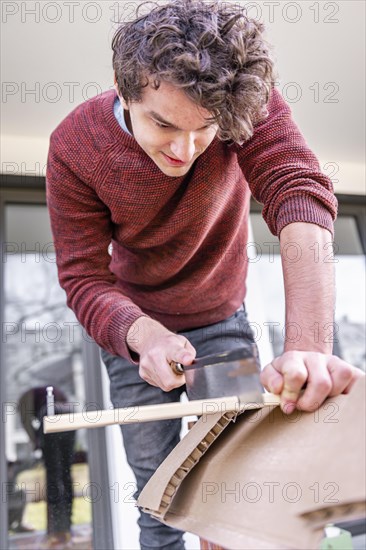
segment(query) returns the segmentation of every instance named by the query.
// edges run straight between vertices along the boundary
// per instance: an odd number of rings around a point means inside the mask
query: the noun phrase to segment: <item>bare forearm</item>
[[[335,291],[333,251],[331,233],[311,223],[293,223],[285,227],[280,234],[281,253],[284,276],[286,305],[286,339],[284,353],[274,359],[262,370],[261,380],[266,389],[281,395],[281,407],[288,415],[296,409],[307,411],[314,411],[329,397],[349,392],[356,380],[362,376],[361,371],[332,354]]]
[[[281,254],[285,288],[286,310],[286,332],[285,351],[295,350],[304,351],[316,351],[324,353],[332,353],[332,348],[334,321],[335,285],[334,276],[334,261],[332,253],[332,237],[328,231],[316,225],[307,223],[294,223],[285,227],[280,234]]]

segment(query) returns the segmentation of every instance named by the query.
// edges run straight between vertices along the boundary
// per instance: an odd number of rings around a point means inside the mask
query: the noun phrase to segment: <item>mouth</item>
[[[181,167],[186,165],[189,164],[185,162],[171,157],[162,152],[162,154],[167,163],[173,166]]]

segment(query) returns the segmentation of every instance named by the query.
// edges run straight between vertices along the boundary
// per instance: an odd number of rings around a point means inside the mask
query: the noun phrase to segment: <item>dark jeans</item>
[[[181,426],[181,419],[140,423],[121,426],[122,433],[128,462],[135,474],[137,485],[137,490],[134,496],[137,498],[142,489],[161,463],[178,443]],[[150,385],[140,378],[137,367],[125,359],[118,356],[114,356],[102,349],[101,354],[109,375],[110,383],[111,400],[115,408],[124,408],[128,406],[174,402],[179,401],[185,386],[177,388],[169,392],[165,392],[159,388]],[[190,341],[197,351],[197,357],[237,349],[246,348],[254,344],[253,333],[248,323],[245,309],[242,305],[233,315],[221,322],[208,326],[180,332]],[[182,537],[182,532],[164,525],[142,511],[139,520],[141,550],[148,550],[155,549],[184,550],[184,543]]]

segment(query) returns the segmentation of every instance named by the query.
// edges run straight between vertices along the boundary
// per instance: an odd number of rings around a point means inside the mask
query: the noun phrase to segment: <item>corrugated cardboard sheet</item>
[[[238,416],[233,413],[206,415],[200,419],[159,468],[140,495],[138,505],[164,523],[196,534],[212,542],[231,549],[257,549],[294,548],[307,550],[318,548],[326,524],[342,520],[361,518],[366,515],[365,500],[365,378],[357,382],[350,394],[328,399],[315,413],[295,412],[288,417],[277,407],[244,412]]]

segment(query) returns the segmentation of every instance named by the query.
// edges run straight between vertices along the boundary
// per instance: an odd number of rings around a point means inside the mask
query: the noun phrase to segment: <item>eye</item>
[[[153,120],[155,121],[153,121],[155,125],[159,128],[165,128],[163,129],[169,128],[169,126],[163,123],[161,123],[157,121]]]

